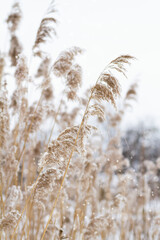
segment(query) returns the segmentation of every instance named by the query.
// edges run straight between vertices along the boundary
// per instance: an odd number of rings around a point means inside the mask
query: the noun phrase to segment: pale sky
[[[137,79],[139,80],[138,101],[134,106],[133,112],[128,111],[126,119],[128,123],[137,121],[137,119],[143,119],[148,122],[151,119],[160,125],[160,110],[159,106],[160,102],[160,63],[159,59],[160,53],[160,0],[83,0],[55,0],[56,6],[58,13],[58,17],[59,23],[57,27],[58,38],[54,40],[50,47],[51,54],[56,58],[60,51],[72,46],[78,46],[86,49],[82,62],[84,70],[85,83],[94,84],[98,76],[105,66],[110,61],[122,54],[129,54],[134,56],[138,59],[128,70],[128,80],[124,79],[120,82],[125,89],[131,83]],[[31,48],[35,38],[36,31],[43,16],[49,4],[50,0],[21,0],[23,15],[23,20],[19,32],[21,41],[23,42],[29,58]],[[14,2],[13,0],[0,0],[0,50],[7,48],[7,43],[9,37],[5,28],[4,21],[10,10],[11,6]]]

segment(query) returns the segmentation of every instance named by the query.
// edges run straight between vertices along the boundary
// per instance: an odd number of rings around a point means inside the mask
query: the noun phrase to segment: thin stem
[[[61,106],[63,101],[63,97],[65,90],[65,88],[62,94],[62,97],[57,111],[55,116],[54,121],[50,134],[47,145],[47,148],[49,144],[52,136],[53,132],[57,119],[58,115],[60,111]]]

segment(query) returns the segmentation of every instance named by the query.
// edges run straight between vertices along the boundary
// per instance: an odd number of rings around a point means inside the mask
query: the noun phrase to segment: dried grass
[[[41,62],[34,76],[29,76],[29,68],[26,58],[23,54],[16,34],[22,15],[19,4],[15,3],[10,14],[7,19],[8,28],[11,36],[10,50],[6,53],[0,55],[0,175],[0,239],[15,239],[19,240],[26,239],[62,239],[83,240],[92,239],[121,239],[125,240],[132,239],[160,239],[159,220],[159,207],[155,210],[152,203],[158,197],[158,188],[153,190],[153,185],[158,182],[159,158],[156,163],[146,160],[143,164],[146,172],[135,171],[130,165],[130,161],[122,155],[120,124],[127,109],[131,105],[131,101],[136,99],[136,84],[132,84],[123,100],[122,108],[113,114],[109,113],[106,107],[106,103],[110,103],[116,108],[116,102],[121,92],[120,83],[116,76],[117,71],[126,77],[127,66],[135,59],[129,55],[123,55],[113,60],[106,66],[93,86],[84,96],[80,97],[78,91],[82,84],[82,68],[76,62],[77,55],[82,54],[83,50],[78,47],[72,47],[60,53],[56,61],[51,65],[52,59],[43,55],[41,45],[46,44],[46,40],[56,34],[55,25],[57,21],[54,16],[55,12],[54,2],[51,3],[46,15],[41,21],[33,48],[34,56],[41,56]],[[65,85],[60,102],[57,104],[52,85],[55,77],[65,79]],[[109,118],[108,126],[115,133],[106,144],[106,139],[97,131],[106,117]],[[29,104],[28,94],[28,85],[37,86],[41,93],[39,99]],[[9,73],[15,81],[16,88],[10,99],[7,91],[8,85],[6,76]],[[46,135],[42,128],[47,125],[50,117],[53,123],[49,128],[50,132]],[[67,107],[74,99],[76,107],[71,110]],[[89,123],[96,116],[95,123],[96,127]],[[81,121],[78,125],[79,116],[83,116]],[[12,64],[14,71],[9,72]],[[41,80],[40,84],[36,83]]]

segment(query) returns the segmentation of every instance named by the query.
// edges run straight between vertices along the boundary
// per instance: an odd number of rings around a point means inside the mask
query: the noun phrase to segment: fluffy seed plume
[[[105,100],[112,103],[114,107],[116,106],[114,96],[110,90],[103,84],[99,84],[97,83],[94,88],[93,97],[94,99],[99,101],[104,100]]]
[[[92,131],[96,130],[96,128],[90,125],[86,125],[80,132],[77,141],[77,142],[75,145],[75,141],[79,127],[80,126],[75,126],[68,128],[67,128],[60,134],[56,140],[52,141],[53,142],[49,145],[47,153],[44,154],[40,161],[39,165],[40,169],[44,164],[47,165],[53,164],[54,167],[57,166],[57,168],[62,167],[67,163],[66,160],[67,159],[68,159],[73,149],[74,146],[75,150],[75,151],[80,153],[83,151],[82,146],[82,142],[84,139],[84,137],[87,137]],[[62,162],[65,161],[65,163]]]
[[[48,76],[50,64],[51,59],[47,57],[46,57],[42,60],[41,64],[40,64],[35,77],[42,77],[47,78]]]
[[[120,85],[117,79],[112,75],[108,73],[103,73],[100,78],[100,81],[106,83],[108,88],[109,88],[110,92],[111,90],[115,96],[120,96]]]
[[[90,106],[88,110],[87,115],[97,116],[99,118],[103,120],[105,119],[104,115],[104,111],[102,106],[99,104],[94,104]]]
[[[22,46],[19,41],[16,35],[14,34],[13,33],[10,40],[10,44],[9,55],[11,60],[11,64],[12,66],[16,66],[17,64],[17,60],[20,53],[21,55],[22,50]]]
[[[122,55],[118,57],[112,61],[110,63],[108,66],[110,69],[113,69],[121,73],[127,78],[126,73],[125,75],[126,71],[125,64],[129,64],[129,65],[131,64],[131,60],[135,60],[135,57],[128,55]]]
[[[130,87],[126,94],[124,101],[126,105],[129,99],[129,101],[132,100],[136,100],[137,93],[137,89],[138,85],[137,83],[133,83]]]
[[[77,55],[82,53],[84,51],[80,48],[75,46],[65,51],[61,52],[58,58],[54,64],[52,68],[53,71],[56,76],[61,77],[66,77],[69,72],[71,69],[75,56],[77,56]]]
[[[104,232],[105,234],[106,230],[108,230],[114,227],[114,221],[111,215],[108,214],[107,216],[102,216],[93,218],[89,224],[86,230],[84,235],[86,240],[88,240],[92,238],[93,234],[95,239],[99,239],[100,235],[101,237],[103,236],[104,238]]]
[[[17,29],[19,25],[20,21],[22,17],[22,13],[20,7],[19,2],[16,2],[12,7],[11,13],[9,15],[6,21],[8,25],[8,27],[11,32],[15,32]]]
[[[1,221],[0,219],[0,229],[6,231],[10,231],[14,228],[16,224],[18,219],[19,219],[20,215],[19,211],[17,210],[13,210],[11,211],[3,217]]]
[[[33,48],[34,55],[37,56],[42,57],[42,51],[40,50],[40,46],[41,44],[46,42],[47,39],[51,38],[56,35],[55,25],[57,24],[57,20],[54,15],[55,15],[56,12],[54,4],[54,1],[52,1],[47,11],[46,15],[42,20],[38,29],[35,42]]]
[[[27,61],[24,55],[20,55],[18,59],[17,70],[16,68],[15,76],[17,81],[17,85],[22,85],[20,84],[28,78],[28,72]]]
[[[121,55],[121,56],[110,62],[108,65],[101,74],[94,88],[92,88],[93,94],[93,99],[98,100],[98,101],[105,100],[111,102],[114,107],[116,107],[116,105],[115,101],[118,96],[120,96],[120,85],[118,81],[111,71],[111,70],[115,70],[121,73],[126,76],[125,74],[126,70],[125,66],[126,64],[130,64],[130,61],[134,59],[134,57],[127,55]]]
[[[80,65],[76,64],[77,65],[73,65],[67,75],[67,86],[71,89],[75,89],[75,90],[81,85],[82,79],[82,70]]]
[[[77,95],[77,91],[80,86],[81,86],[82,80],[82,71],[81,67],[77,64],[76,64],[74,65],[73,65],[67,75],[67,77],[66,84],[68,88],[67,95],[67,96],[69,100],[73,100],[76,99]]]

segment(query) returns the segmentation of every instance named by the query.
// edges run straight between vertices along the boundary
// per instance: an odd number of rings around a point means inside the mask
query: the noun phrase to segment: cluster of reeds
[[[131,85],[127,92],[120,110],[116,110],[114,114],[110,114],[106,107],[108,102],[116,109],[116,99],[120,96],[121,88],[116,72],[126,76],[126,67],[134,58],[129,55],[122,55],[110,62],[104,69],[97,80],[84,96],[79,95],[79,90],[82,84],[82,68],[77,62],[77,56],[83,54],[83,49],[74,46],[61,52],[54,62],[42,49],[48,38],[56,34],[56,23],[54,2],[52,2],[45,16],[41,21],[33,48],[32,58],[39,58],[40,64],[34,75],[30,75],[30,65],[23,53],[23,49],[17,37],[17,31],[22,15],[18,1],[13,6],[11,12],[6,21],[10,35],[10,50],[6,53],[1,52],[0,59],[0,197],[0,238],[5,240],[40,239],[70,239],[74,240],[103,239],[121,239],[126,240],[131,239],[159,239],[160,235],[159,225],[160,221],[160,208],[154,208],[155,195],[159,191],[158,176],[160,165],[160,159],[155,163],[148,160],[143,162],[143,171],[135,172],[128,159],[124,159],[121,146],[120,124],[127,109],[136,96],[136,84]],[[107,115],[108,121],[108,128],[114,131],[108,142],[103,137],[97,127],[103,124]],[[60,78],[66,84],[58,103],[54,93],[54,86]],[[36,86],[40,90],[39,99],[35,98],[31,103],[29,99],[30,90]],[[15,90],[8,95],[9,81],[15,81]]]

